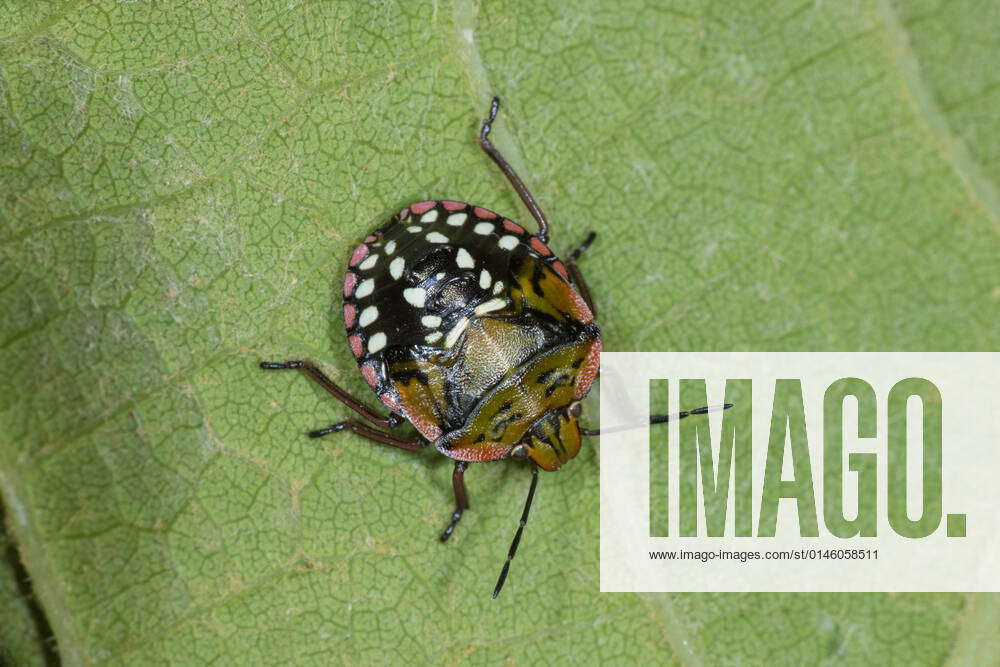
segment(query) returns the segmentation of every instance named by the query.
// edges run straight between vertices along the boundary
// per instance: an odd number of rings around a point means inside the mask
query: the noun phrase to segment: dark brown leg
[[[582,297],[587,304],[595,318],[597,317],[597,309],[588,286],[577,263],[578,258],[590,247],[596,237],[596,232],[590,232],[583,242],[567,257],[566,266],[571,279]]]
[[[650,415],[650,425],[666,423],[670,421],[676,421],[694,415],[706,414],[711,411],[721,409],[725,410],[733,407],[733,404],[726,404],[721,406],[707,407],[703,407],[688,411],[682,411],[674,415]],[[601,429],[593,429],[581,428],[581,434],[585,436],[597,436],[601,434]],[[623,430],[633,427],[613,427],[607,431],[614,431]]]
[[[453,487],[456,503],[456,508],[451,517],[451,521],[440,537],[440,542],[445,542],[448,540],[462,516],[464,510],[469,508],[468,496],[464,482],[464,473],[469,463],[462,461],[456,461],[453,476]]]
[[[591,231],[580,245],[567,257],[567,262],[575,264],[580,257],[592,244],[596,237],[596,232]]]
[[[492,124],[498,113],[500,102],[498,97],[493,97],[489,114],[482,124],[479,139],[479,145],[501,170],[513,187],[538,224],[539,230],[537,235],[543,242],[548,243],[549,227],[547,219],[531,193],[517,174],[492,144],[488,138],[492,128]]]
[[[509,549],[507,557],[497,581],[492,596],[494,600],[499,594],[503,586],[508,575],[511,562],[515,556],[522,536],[523,531],[529,518],[529,514],[538,480],[538,467],[532,462],[531,470],[532,478],[528,494],[518,528]]]
[[[408,440],[371,427],[353,419],[336,423],[326,427],[308,432],[309,437],[318,438],[329,434],[347,430],[368,439],[410,451],[418,451],[426,445],[427,441],[420,437]]]
[[[300,370],[338,400],[372,423],[383,428],[393,428],[406,421],[402,416],[392,413],[384,418],[362,402],[338,386],[309,360],[294,360],[283,362],[274,362],[260,361],[260,368],[266,370],[274,370],[295,369]]]

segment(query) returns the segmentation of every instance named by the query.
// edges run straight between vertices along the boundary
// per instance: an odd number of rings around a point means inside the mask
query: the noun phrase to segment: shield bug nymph
[[[596,308],[576,262],[596,237],[593,231],[563,262],[548,247],[550,225],[528,188],[488,139],[500,105],[495,97],[479,134],[479,145],[502,171],[539,226],[533,235],[519,224],[486,208],[454,200],[427,200],[409,205],[364,239],[351,253],[343,283],[343,315],[348,343],[363,376],[389,412],[383,415],[335,384],[308,360],[259,363],[264,370],[299,369],[360,416],[309,432],[313,438],[349,429],[364,438],[416,452],[429,445],[455,461],[453,476],[455,509],[439,540],[447,541],[470,503],[463,478],[469,464],[514,459],[530,460],[531,482],[519,524],[493,592],[494,599],[503,586],[527,521],[538,480],[538,468],[555,471],[578,454],[582,437],[600,434],[579,424],[582,403],[598,373],[601,345]],[[407,420],[420,434],[408,438],[393,431]],[[679,418],[708,411],[701,408],[673,416]]]

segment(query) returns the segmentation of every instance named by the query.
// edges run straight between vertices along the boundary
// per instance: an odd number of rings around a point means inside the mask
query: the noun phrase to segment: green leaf
[[[30,581],[26,575],[16,545],[7,533],[0,532],[0,665],[44,665],[46,656],[55,654],[47,647],[48,629],[45,625],[43,614],[30,594]],[[0,525],[4,525],[1,516]]]
[[[596,441],[560,473],[544,475],[520,553],[501,598],[489,599],[529,481],[520,465],[475,466],[467,474],[473,504],[449,545],[435,541],[451,509],[449,461],[429,451],[415,456],[345,435],[311,442],[303,431],[346,417],[346,411],[295,374],[262,374],[259,359],[310,357],[357,394],[368,397],[343,338],[337,293],[350,248],[380,221],[410,201],[442,196],[474,202],[525,220],[527,213],[473,140],[492,93],[505,100],[495,137],[553,219],[553,246],[564,254],[593,228],[600,236],[583,260],[609,350],[989,350],[998,348],[1000,131],[999,10],[972,2],[751,2],[419,3],[189,2],[167,11],[151,2],[11,2],[0,15],[0,363],[0,480],[10,528],[66,664],[102,662],[590,662],[719,664],[996,662],[996,597],[956,595],[603,595],[598,592],[598,466]]]

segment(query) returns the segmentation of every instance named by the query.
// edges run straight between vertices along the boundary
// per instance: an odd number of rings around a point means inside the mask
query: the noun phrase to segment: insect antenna
[[[669,415],[651,415],[649,425],[661,424],[680,420],[695,415],[707,414],[713,412],[729,409],[734,405],[730,403],[725,404],[698,408],[691,410]],[[604,429],[604,433],[618,432],[638,428],[639,425],[622,425]],[[585,436],[596,436],[601,435],[602,430],[599,428],[595,429],[581,428],[581,434]]]
[[[538,479],[538,470],[536,465],[532,462],[532,478],[522,515],[520,519],[519,526],[513,539],[509,549],[507,559],[503,566],[492,595],[494,599],[498,596],[504,584],[508,574],[511,561],[516,554],[523,531],[527,522]]]
[[[650,420],[650,425],[666,423],[695,415],[706,414],[713,412],[721,411],[732,408],[735,404],[727,403],[725,404],[698,408],[688,411],[682,411],[679,413],[668,415],[651,415]]]

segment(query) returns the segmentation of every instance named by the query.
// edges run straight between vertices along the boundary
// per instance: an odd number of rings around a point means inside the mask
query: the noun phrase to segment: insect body
[[[364,378],[390,412],[384,417],[340,388],[309,361],[260,362],[264,370],[299,368],[366,420],[346,420],[309,433],[312,438],[347,429],[367,438],[412,451],[430,445],[455,461],[453,480],[456,508],[440,540],[446,541],[469,505],[463,477],[469,463],[516,458],[531,459],[532,481],[519,526],[492,596],[500,593],[526,523],[537,482],[537,467],[554,471],[574,457],[580,449],[582,435],[597,435],[599,431],[579,426],[580,404],[597,375],[602,344],[594,307],[575,261],[594,239],[593,233],[563,262],[547,247],[549,223],[522,181],[491,144],[488,137],[500,104],[496,97],[480,132],[479,144],[505,174],[538,223],[538,235],[529,234],[518,224],[487,209],[457,201],[424,201],[407,206],[353,249],[343,284],[343,313],[348,343]],[[420,437],[405,438],[389,431],[406,420],[418,430]],[[676,417],[704,412],[703,408]]]
[[[567,269],[538,237],[528,234],[521,226],[487,210],[455,201],[428,201],[410,205],[355,249],[344,284],[344,318],[349,343],[365,378],[388,409],[407,418],[438,451],[459,462],[484,462],[507,458],[516,449],[546,470],[555,470],[577,454],[581,443],[574,405],[588,393],[599,366],[600,333],[589,307],[569,282]]]

